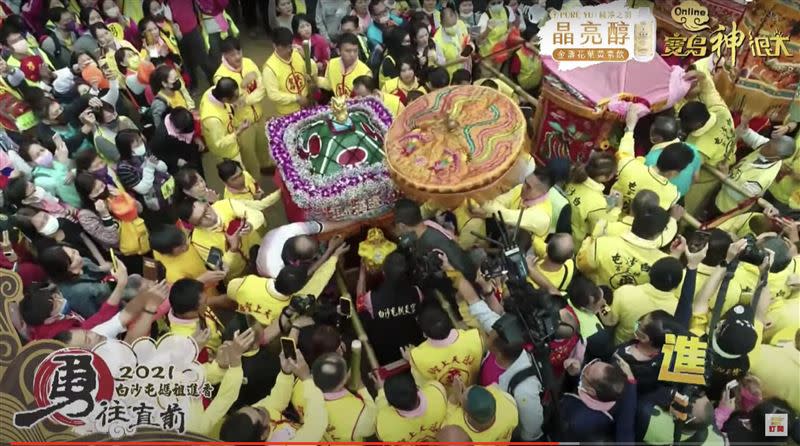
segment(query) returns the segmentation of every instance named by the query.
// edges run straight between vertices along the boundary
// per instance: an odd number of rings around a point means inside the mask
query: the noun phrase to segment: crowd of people
[[[396,117],[416,97],[449,85],[479,84],[520,100],[511,84],[479,72],[479,57],[488,64],[511,32],[520,32],[523,44],[497,66],[529,93],[535,94],[543,77],[532,14],[516,0],[421,0],[242,0],[239,6],[225,0],[1,0],[0,5],[0,92],[7,100],[0,140],[1,267],[17,271],[24,285],[23,299],[12,307],[13,324],[23,342],[54,338],[72,347],[91,349],[106,340],[185,335],[197,341],[207,381],[215,386],[213,412],[193,404],[186,423],[188,431],[225,441],[565,441],[721,444],[788,441],[767,435],[767,414],[787,414],[789,435],[798,438],[800,402],[800,131],[788,118],[753,131],[747,117],[734,117],[713,84],[714,64],[701,59],[687,69],[693,89],[675,108],[652,114],[632,105],[624,119],[624,135],[616,152],[597,149],[582,164],[563,159],[542,160],[517,186],[486,202],[468,199],[454,209],[399,198],[387,236],[401,245],[376,267],[359,259],[353,247],[362,240],[335,235],[355,222],[307,221],[278,225],[282,190],[262,190],[275,173],[264,132],[265,121],[340,97],[375,97]],[[662,369],[673,369],[663,347],[697,337],[708,344],[699,366],[704,385],[684,386],[664,379]],[[262,14],[274,49],[261,67],[243,53],[233,7],[238,6],[252,34],[262,33],[257,17]],[[485,239],[513,233],[520,254],[512,258]],[[344,306],[337,278],[343,270],[353,286],[352,310]],[[373,352],[380,369],[355,360],[364,348]],[[569,8],[580,2],[540,2],[542,7]],[[694,229],[691,216],[714,225]],[[724,182],[703,164],[729,177]],[[290,355],[285,337],[297,345]]]

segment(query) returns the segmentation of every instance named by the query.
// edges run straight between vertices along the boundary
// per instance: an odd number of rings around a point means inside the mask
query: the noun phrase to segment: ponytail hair
[[[616,158],[611,152],[594,152],[584,164],[575,164],[570,171],[570,176],[569,181],[576,184],[585,182],[588,178],[596,179],[602,176],[611,176],[616,170]]]

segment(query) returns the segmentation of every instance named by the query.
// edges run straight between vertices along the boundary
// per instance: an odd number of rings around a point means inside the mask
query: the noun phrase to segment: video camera
[[[435,250],[422,253],[416,250],[416,235],[412,232],[398,236],[398,251],[402,253],[406,258],[410,271],[411,277],[420,285],[428,283],[432,280],[441,280],[447,278],[443,270],[443,262]]]
[[[313,312],[316,302],[315,296],[309,294],[307,295],[296,295],[292,296],[289,303],[289,307],[298,315],[309,315]]]
[[[761,265],[768,254],[763,248],[758,248],[757,241],[755,234],[749,234],[744,237],[747,243],[745,247],[739,255],[740,260],[753,265]]]

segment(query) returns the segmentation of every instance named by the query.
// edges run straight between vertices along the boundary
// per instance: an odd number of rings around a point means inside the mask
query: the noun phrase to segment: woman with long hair
[[[611,222],[618,220],[620,210],[619,206],[611,206],[613,198],[607,198],[604,193],[605,185],[616,176],[617,164],[616,159],[613,154],[606,152],[598,152],[593,154],[585,164],[575,165],[571,170],[569,183],[565,186],[565,192],[572,206],[572,219],[571,224],[573,238],[576,246],[580,246],[585,237],[591,234],[597,223],[602,219]]]
[[[437,66],[441,66],[445,64],[444,55],[437,47],[427,26],[421,23],[418,23],[411,27],[411,33],[410,34],[412,42],[411,46],[414,57],[415,56],[421,79],[425,80],[428,69]]]
[[[393,27],[384,37],[384,41],[385,49],[379,72],[379,87],[382,88],[388,80],[395,78],[399,76],[399,67],[397,63],[398,59],[405,54],[409,54],[411,50],[411,40],[408,31],[402,27]]]
[[[296,14],[292,19],[292,30],[294,35],[293,46],[303,55],[303,42],[307,40],[311,43],[311,58],[317,65],[318,73],[324,73],[330,58],[330,46],[326,39],[317,31],[316,25],[309,15],[303,14]]]

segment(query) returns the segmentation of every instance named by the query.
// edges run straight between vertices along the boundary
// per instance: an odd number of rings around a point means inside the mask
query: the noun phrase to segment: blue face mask
[[[61,314],[63,315],[67,315],[70,313],[71,309],[70,305],[68,300],[64,300],[64,302],[63,306],[61,310]]]

